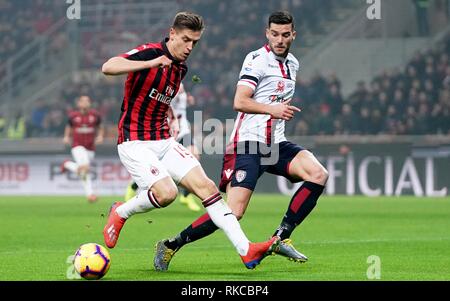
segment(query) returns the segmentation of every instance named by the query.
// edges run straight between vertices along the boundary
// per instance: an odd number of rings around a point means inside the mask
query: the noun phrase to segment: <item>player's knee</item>
[[[325,185],[328,179],[328,172],[324,167],[320,166],[316,168],[315,168],[311,174],[311,178],[310,181],[321,185]]]
[[[196,179],[192,186],[192,188],[195,194],[196,194],[200,197],[207,197],[218,192],[218,188],[217,187],[213,181],[207,177],[202,177],[197,179]]]
[[[233,216],[234,214],[237,220],[241,220],[242,219],[244,214],[242,213],[244,212],[233,212]]]
[[[207,178],[204,182],[204,188],[207,192],[209,194],[213,194],[218,192],[218,189],[216,185],[211,179]]]
[[[153,190],[152,191],[153,193],[161,207],[165,207],[172,203],[176,198],[178,193],[178,188],[174,185],[166,185]]]
[[[81,174],[85,174],[89,172],[89,165],[80,165],[78,168],[78,173]]]

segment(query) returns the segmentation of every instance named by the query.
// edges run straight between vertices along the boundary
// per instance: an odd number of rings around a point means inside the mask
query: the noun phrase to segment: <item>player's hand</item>
[[[66,136],[63,137],[63,142],[65,145],[69,145],[70,143],[70,138]]]
[[[103,143],[104,139],[103,136],[97,136],[95,140],[95,144],[99,144]]]
[[[173,119],[170,123],[170,130],[171,134],[174,138],[176,140],[178,136],[180,130],[179,125],[179,123],[177,119]]]
[[[166,68],[164,67],[169,66],[172,64],[172,60],[170,60],[167,56],[163,55],[155,59],[149,61],[150,64],[150,68]]]
[[[288,100],[282,103],[271,106],[271,111],[269,112],[271,116],[275,119],[282,119],[288,121],[294,117],[294,113],[297,112],[301,112],[301,109],[298,108],[294,106],[290,105],[291,99]]]
[[[188,104],[192,106],[193,105],[195,104],[195,97],[189,93],[187,93],[187,100]]]

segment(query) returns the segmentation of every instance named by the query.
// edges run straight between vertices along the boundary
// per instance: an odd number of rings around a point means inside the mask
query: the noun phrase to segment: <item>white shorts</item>
[[[189,171],[200,164],[196,158],[183,146],[171,138],[165,140],[149,141],[141,141],[137,140],[124,142],[118,145],[118,152],[121,161],[139,187],[139,189],[148,189],[156,182],[168,176],[172,178],[177,185]]]
[[[72,156],[74,160],[79,166],[86,165],[91,165],[89,164],[93,161],[95,154],[95,152],[91,150],[86,149],[84,146],[76,146],[71,149]]]

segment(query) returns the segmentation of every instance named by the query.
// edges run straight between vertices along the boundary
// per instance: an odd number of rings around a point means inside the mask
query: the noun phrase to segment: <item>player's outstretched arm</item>
[[[272,105],[259,103],[252,98],[254,91],[247,86],[242,85],[238,85],[237,88],[234,100],[234,104],[233,106],[234,110],[245,113],[256,114],[264,114],[271,115],[274,119],[278,119],[289,120],[293,117],[295,112],[299,112],[302,111],[298,108],[290,105],[290,100],[285,101],[285,102]]]
[[[99,125],[96,138],[95,141],[96,144],[100,144],[103,143],[104,139],[104,136],[105,130],[103,125]]]
[[[106,75],[119,75],[151,68],[165,67],[171,64],[172,60],[163,55],[157,58],[151,60],[143,61],[139,61],[131,60],[118,56],[111,58],[103,64],[102,68],[102,72]]]

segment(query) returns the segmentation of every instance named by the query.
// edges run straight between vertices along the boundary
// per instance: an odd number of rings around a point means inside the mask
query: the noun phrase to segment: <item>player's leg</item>
[[[61,171],[64,172],[69,171],[78,175],[79,175],[79,164],[77,164],[77,158],[84,155],[82,155],[83,151],[83,147],[81,146],[76,146],[71,149],[71,153],[73,160],[74,161],[66,160],[61,164]]]
[[[132,180],[128,183],[125,194],[124,199],[125,202],[133,198],[136,194],[137,193],[138,187],[137,183],[133,180]]]
[[[184,147],[180,144],[174,141],[172,146],[167,152],[162,160],[173,179],[200,198],[211,219],[219,228],[223,228],[226,234],[230,239],[241,255],[247,254],[248,246],[249,242],[240,228],[239,224],[229,208],[223,200],[214,182],[208,178],[197,159]]]
[[[180,203],[187,206],[190,210],[195,211],[201,211],[201,208],[197,203],[195,196],[186,189],[183,187],[179,187],[180,197],[179,196]],[[190,133],[187,133],[189,134],[183,136],[178,139],[178,143],[179,143],[186,147],[187,150],[199,161],[200,157],[199,152],[193,141],[192,137]]]
[[[280,144],[280,158],[279,162],[275,167],[276,171],[272,173],[285,176],[293,182],[304,181],[292,197],[287,210],[279,226],[273,235],[279,236],[282,240],[280,247],[282,250],[278,249],[278,253],[287,257],[292,260],[303,262],[307,260],[307,257],[295,250],[290,239],[291,234],[297,226],[301,224],[310,213],[316,205],[318,199],[322,193],[325,185],[328,178],[328,174],[326,170],[310,151],[304,150],[298,146],[289,142]]]
[[[161,162],[156,155],[151,146],[151,142],[145,141],[133,141],[123,143],[118,146],[119,156],[122,162],[132,177],[139,187],[139,192],[131,199],[125,203],[121,202],[117,202],[112,205],[108,218],[108,221],[103,232],[106,245],[110,248],[113,248],[117,242],[119,234],[126,220],[133,215],[165,207],[171,203],[176,197],[178,191],[175,184]]]
[[[174,237],[165,241],[164,243],[169,249],[177,251],[186,244],[194,242],[215,232],[218,228],[211,219],[207,212],[197,219],[190,225]],[[253,191],[242,187],[231,187],[230,182],[227,187],[227,203],[229,207],[239,221],[243,216],[247,207]]]
[[[170,176],[164,177],[151,184],[150,190],[146,187],[140,189],[136,196],[127,201],[117,208],[116,211],[120,217],[127,219],[132,216],[139,213],[144,213],[156,209],[167,207],[176,197],[178,191],[176,186]]]
[[[64,172],[69,171],[73,173],[78,174],[78,171],[79,167],[77,163],[73,161],[67,160],[65,160],[61,165],[61,172]]]
[[[88,151],[85,147],[81,146],[77,146],[72,149],[72,155],[77,166],[77,172],[81,180],[86,196],[90,202],[96,201],[96,197],[93,198],[94,194],[92,186],[92,182],[90,174],[89,175],[91,157],[93,157],[93,151]]]
[[[201,167],[196,167],[183,179],[182,184],[192,192],[204,200],[202,203],[206,209],[209,217],[215,225],[223,230],[228,238],[232,243],[241,257],[243,262],[247,268],[253,268],[257,265],[270,253],[271,253],[279,242],[277,236],[268,241],[260,243],[251,243],[243,232],[237,219],[222,198],[216,186],[205,174]],[[211,223],[206,216],[205,217],[207,222]],[[243,201],[247,204],[249,199]]]
[[[95,152],[90,150],[87,150],[88,159],[87,170],[84,178],[85,188],[87,195],[88,201],[92,203],[97,201],[98,199],[96,194],[93,188],[92,178],[90,172],[90,168],[95,156]]]
[[[208,212],[195,221],[173,239],[158,242],[154,263],[156,270],[163,271],[167,269],[171,259],[177,250],[186,243],[194,241],[209,235],[220,227],[225,233],[237,250],[247,268],[253,268],[263,260],[272,250],[278,242],[278,238],[261,243],[250,243],[241,229],[236,217],[222,199],[215,185],[206,175],[201,167],[199,166],[193,169],[183,178],[181,182],[184,186],[204,200],[203,203]],[[239,218],[244,214],[251,196],[252,189],[241,187],[231,190],[227,199],[234,198],[232,203]],[[256,170],[256,176],[250,185],[254,189],[258,175]],[[226,155],[223,162],[227,162]],[[229,170],[225,166],[224,171]]]

